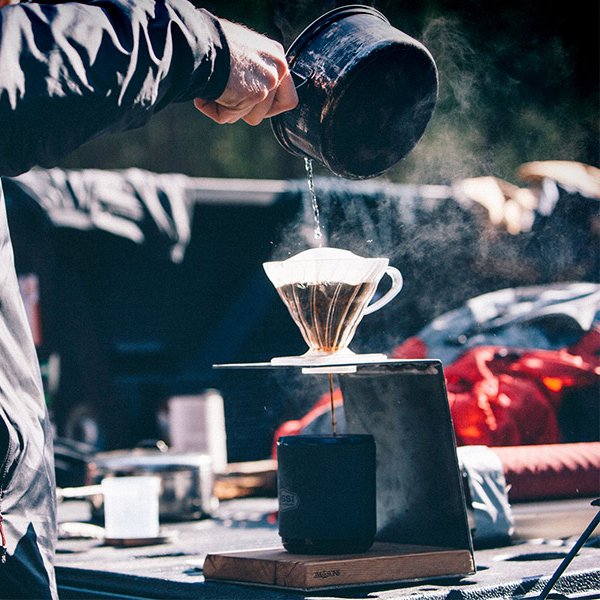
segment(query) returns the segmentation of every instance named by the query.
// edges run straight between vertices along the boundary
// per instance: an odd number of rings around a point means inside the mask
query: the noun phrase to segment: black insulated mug
[[[369,435],[344,434],[327,436],[315,435],[286,436],[279,438],[277,446],[278,473],[279,532],[284,548],[291,553],[304,554],[344,554],[365,552],[371,547],[376,531],[376,457],[374,438]]]
[[[271,118],[272,129],[279,143],[292,154],[316,160],[335,174],[350,179],[363,179],[377,176],[393,166],[411,151],[423,134],[433,112],[438,92],[438,77],[436,65],[428,50],[420,43],[392,26],[380,12],[370,6],[352,5],[335,9],[325,14],[308,26],[289,47],[287,57],[291,72],[296,84],[299,100],[298,107]]]

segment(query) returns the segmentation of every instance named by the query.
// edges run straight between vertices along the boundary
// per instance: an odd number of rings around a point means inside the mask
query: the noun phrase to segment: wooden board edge
[[[302,560],[279,561],[262,558],[246,557],[239,553],[234,556],[226,554],[208,554],[204,566],[204,575],[206,580],[271,587],[304,591],[373,585],[385,585],[410,581],[419,581],[452,577],[458,578],[474,574],[476,570],[472,551],[465,549],[441,550],[437,549],[431,553],[373,556],[342,560],[336,559],[314,561],[309,556]]]
[[[293,569],[283,569],[279,567],[276,572],[276,583],[285,587],[301,587],[305,589],[317,589],[325,587],[349,586],[407,581],[426,578],[441,578],[467,575],[474,572],[473,556],[469,550],[449,550],[415,554],[372,556],[367,558],[295,565]]]

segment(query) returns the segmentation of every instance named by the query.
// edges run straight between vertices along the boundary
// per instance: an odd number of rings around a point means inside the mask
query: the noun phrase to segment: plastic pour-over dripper
[[[327,247],[307,250],[286,260],[263,263],[264,269],[292,316],[309,348],[305,354],[299,356],[277,357],[271,360],[271,365],[310,366],[369,362],[388,358],[383,354],[356,354],[349,347],[362,317],[383,307],[398,294],[402,287],[403,281],[399,270],[390,266],[387,258],[364,258],[345,250]],[[370,303],[384,274],[388,274],[392,281],[390,289],[377,301]]]

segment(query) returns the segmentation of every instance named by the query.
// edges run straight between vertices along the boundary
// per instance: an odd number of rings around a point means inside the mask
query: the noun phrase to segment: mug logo
[[[279,510],[282,512],[289,510],[296,509],[299,504],[299,499],[297,494],[293,492],[283,489],[281,489],[279,493]]]

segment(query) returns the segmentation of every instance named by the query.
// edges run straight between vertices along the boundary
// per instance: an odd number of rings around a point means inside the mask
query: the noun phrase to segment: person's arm
[[[6,6],[0,12],[0,175],[17,175],[34,165],[52,166],[63,156],[87,141],[105,132],[120,131],[141,126],[155,113],[170,103],[201,98],[203,102],[248,102],[252,108],[240,115],[245,117],[255,106],[266,115],[274,109],[264,109],[282,80],[292,80],[284,67],[283,51],[272,46],[268,52],[241,50],[237,37],[232,40],[233,56],[220,20],[184,0],[171,0],[130,2],[116,0],[57,4],[30,3]],[[248,61],[249,69],[230,69],[230,64],[238,63],[243,57]],[[276,63],[275,76],[262,69],[266,63]],[[251,79],[249,87],[240,86],[239,78]],[[284,103],[289,109],[295,101],[295,89],[290,100]],[[248,123],[257,119],[251,114]]]
[[[198,97],[217,98],[224,90],[229,74],[229,51],[218,20],[184,1],[171,0],[164,2],[107,2],[51,4],[30,3],[6,6],[0,12],[0,175],[14,175],[27,170],[33,165],[51,166],[62,156],[98,134],[109,131],[119,131],[143,125],[152,115],[169,103]]]
[[[221,25],[228,41],[231,55],[231,70],[224,92],[215,100],[199,98],[195,99],[195,106],[204,114],[218,123],[232,123],[242,119],[250,125],[258,125],[265,117],[270,117],[297,106],[298,98],[282,46],[277,42],[237,24],[222,20]]]

